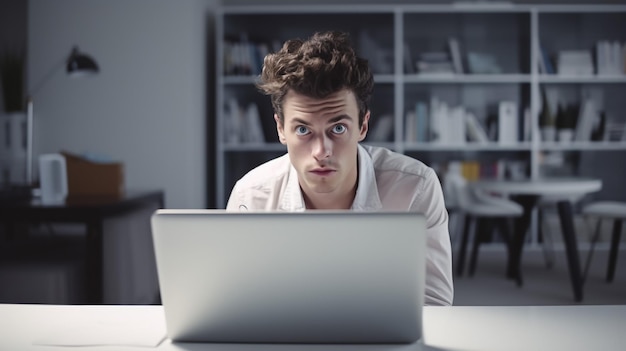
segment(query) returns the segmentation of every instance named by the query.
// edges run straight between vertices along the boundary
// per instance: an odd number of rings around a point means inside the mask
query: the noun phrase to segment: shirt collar
[[[356,194],[351,209],[357,211],[376,211],[382,209],[382,204],[379,197],[374,168],[372,159],[368,152],[359,143],[358,148],[358,184]],[[282,197],[279,203],[278,209],[282,211],[297,212],[306,210],[303,197],[299,183],[297,173],[294,167],[290,165],[290,169],[286,187]]]
[[[298,177],[296,169],[291,164],[290,166],[289,173],[286,187],[278,206],[278,210],[292,212],[298,212],[303,211],[306,209],[300,186],[298,181]]]
[[[377,211],[382,209],[382,204],[379,197],[378,190],[373,162],[371,156],[364,147],[359,144],[358,147],[358,165],[359,169],[358,176],[358,183],[356,195],[352,205],[351,209],[357,211]]]

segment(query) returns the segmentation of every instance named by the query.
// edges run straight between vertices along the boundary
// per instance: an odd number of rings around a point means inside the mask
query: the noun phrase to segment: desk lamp
[[[27,131],[26,140],[26,176],[29,187],[33,185],[33,126],[34,122],[33,115],[33,96],[38,92],[45,82],[47,82],[62,64],[56,65],[33,89],[27,98],[27,116],[26,127]],[[69,56],[65,61],[66,65],[66,73],[70,76],[75,77],[95,74],[99,72],[99,67],[93,58],[79,51],[78,47],[74,46]]]

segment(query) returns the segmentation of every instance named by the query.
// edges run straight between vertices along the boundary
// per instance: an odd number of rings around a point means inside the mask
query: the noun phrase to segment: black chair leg
[[[465,259],[469,233],[472,222],[472,217],[467,215],[462,215],[463,225],[463,230],[459,252],[457,260],[457,275],[462,277],[464,269],[464,263]]]
[[[471,257],[470,256],[469,276],[473,276],[475,272],[479,248],[480,244],[485,241],[488,235],[491,234],[492,226],[490,220],[485,218],[481,218],[477,220],[476,231],[474,238]]]
[[[597,219],[596,228],[594,234],[591,241],[591,245],[588,253],[584,269],[582,277],[583,283],[585,282],[588,275],[589,270],[595,247],[600,235],[602,224],[602,220],[603,219],[599,218]]]
[[[613,281],[614,276],[618,250],[620,240],[622,225],[622,220],[616,219],[613,226],[612,240],[611,245],[609,257],[609,262],[607,272],[606,281],[610,283]]]

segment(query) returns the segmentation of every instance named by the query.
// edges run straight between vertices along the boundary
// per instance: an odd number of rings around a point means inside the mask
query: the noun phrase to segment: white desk
[[[571,198],[598,191],[602,188],[602,181],[597,179],[581,178],[551,178],[520,180],[487,180],[475,182],[472,186],[484,190],[509,195],[525,209],[523,215],[515,220],[514,236],[511,241],[511,248],[507,270],[507,277],[517,279],[518,286],[522,284],[521,263],[521,256],[526,234],[529,228],[532,212],[541,197],[549,196],[557,202],[568,265],[575,301],[580,302],[583,298],[582,286],[583,282],[579,260],[576,238],[573,221]]]
[[[598,179],[582,178],[539,178],[541,179],[515,180],[482,180],[475,183],[475,187],[504,194],[517,195],[563,196],[561,197],[566,198],[577,195],[581,195],[601,190],[602,186],[602,181]]]
[[[424,350],[447,350],[518,351],[601,350],[605,351],[623,350],[626,343],[626,305],[616,306],[554,306],[532,307],[424,307],[424,340],[427,345]],[[165,334],[165,324],[162,306],[122,306],[110,305],[88,306],[28,305],[0,305],[0,350],[60,350],[68,348],[32,344],[55,330],[72,331],[75,336],[95,325],[101,326],[102,333],[113,340],[116,335],[145,333],[160,336]],[[83,347],[72,347],[71,350],[165,350],[214,350],[219,351],[256,350],[392,350],[397,351],[420,350],[419,345],[297,345],[187,344],[173,344],[167,339],[156,348],[113,346]]]

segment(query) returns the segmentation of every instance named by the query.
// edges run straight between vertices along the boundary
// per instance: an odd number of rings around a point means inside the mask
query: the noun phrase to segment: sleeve
[[[244,199],[244,193],[242,190],[239,182],[237,182],[233,188],[226,206],[226,211],[242,211],[241,206],[245,206]]]
[[[452,256],[448,222],[448,213],[445,206],[442,187],[436,174],[431,168],[426,175],[422,190],[416,198],[412,207],[425,215],[427,228],[426,233],[427,246],[426,269],[425,305],[452,305],[454,293],[452,270]]]

